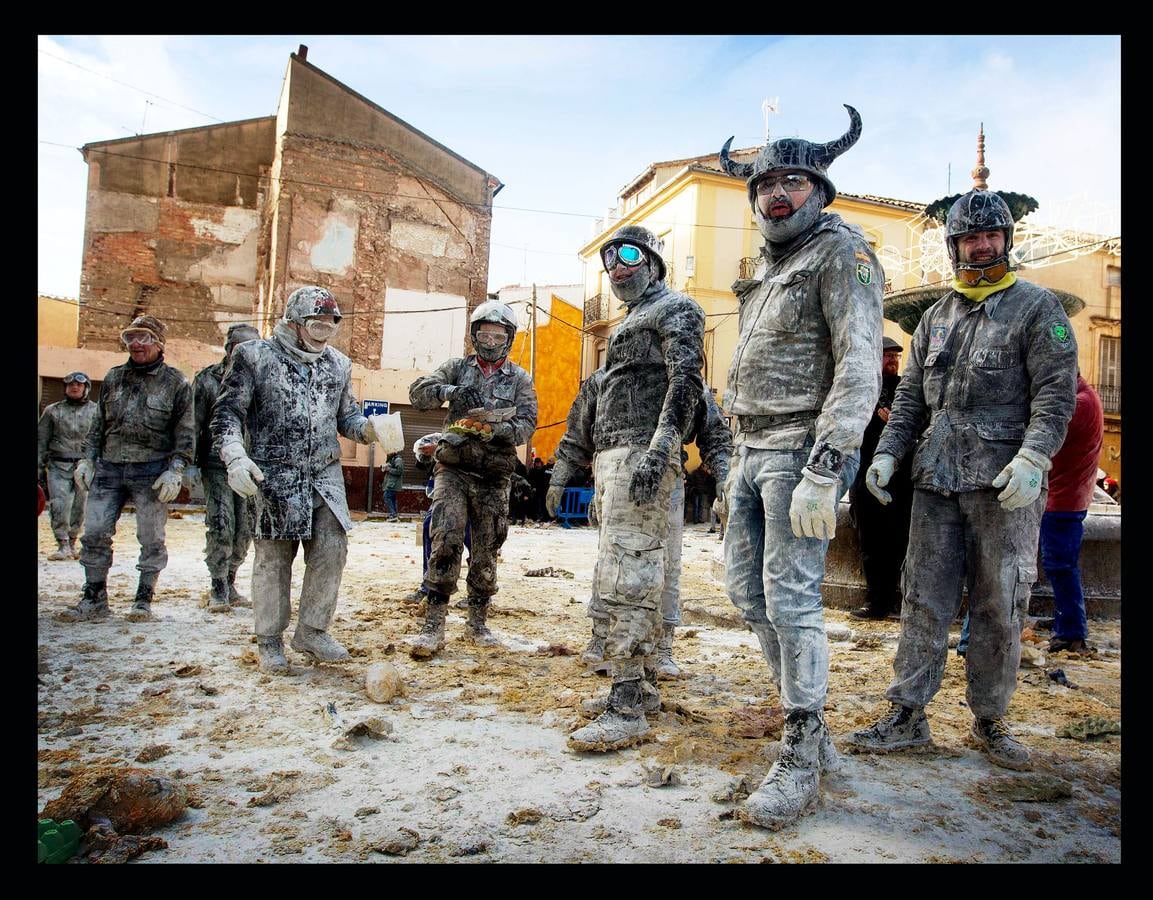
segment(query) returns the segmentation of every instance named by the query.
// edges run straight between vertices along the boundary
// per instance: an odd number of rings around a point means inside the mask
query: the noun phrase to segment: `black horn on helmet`
[[[836,189],[826,172],[833,161],[857,142],[862,131],[862,120],[856,109],[845,103],[850,118],[850,125],[847,131],[836,140],[820,144],[797,138],[783,138],[765,145],[752,164],[734,162],[728,155],[733,137],[726,142],[720,153],[720,163],[725,172],[733,176],[746,178],[750,205],[756,205],[756,184],[772,172],[783,170],[801,171],[815,178],[826,188],[826,205],[836,197]]]

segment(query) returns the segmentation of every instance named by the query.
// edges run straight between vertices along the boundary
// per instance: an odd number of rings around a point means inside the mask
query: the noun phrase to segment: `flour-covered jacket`
[[[328,345],[311,365],[290,354],[274,337],[244,342],[236,347],[215,405],[211,423],[214,453],[224,444],[247,438],[248,454],[265,475],[255,499],[256,509],[253,537],[259,540],[303,540],[312,538],[313,490],[321,496],[346,531],[352,530],[340,460],[341,452],[337,434],[363,444],[366,422],[350,389],[351,360]]]
[[[475,387],[483,397],[485,407],[490,410],[515,408],[517,413],[507,422],[508,428],[495,427],[493,439],[486,442],[471,436],[443,432],[436,454],[437,461],[479,476],[503,477],[514,472],[516,461],[516,447],[529,441],[536,428],[538,411],[537,396],[530,376],[524,369],[507,359],[496,372],[486,378],[474,354],[464,358],[454,358],[445,362],[432,373],[413,382],[409,390],[410,402],[419,410],[433,410],[441,405],[445,386]],[[467,414],[468,410],[457,398],[451,398],[445,421],[446,427]]]
[[[827,446],[847,456],[858,448],[880,392],[883,271],[860,230],[827,212],[795,247],[774,260],[764,248],[756,279],[733,286],[740,299],[738,339],[728,374],[724,405],[727,412],[743,417],[773,417],[744,430],[741,442],[764,449],[800,449],[811,432],[815,438],[814,455]]]
[[[648,448],[662,453],[675,462],[684,442],[689,439],[702,389],[704,312],[691,297],[670,289],[661,281],[655,283],[635,302],[608,341],[603,382],[597,400],[593,441],[597,451],[626,446]]]
[[[212,449],[212,438],[210,424],[215,401],[219,393],[227,362],[222,361],[205,368],[196,374],[193,381],[193,398],[195,414],[196,438],[196,455],[194,463],[202,469],[223,469],[224,465],[217,452]]]
[[[911,341],[909,358],[876,452],[902,458],[915,445],[912,474],[916,486],[944,493],[987,489],[1023,445],[1049,459],[1061,446],[1076,403],[1077,346],[1070,323],[1055,294],[1041,287],[1021,280],[976,304],[952,290],[924,314]]]
[[[581,386],[568,414],[565,433],[561,438],[556,451],[557,460],[551,481],[553,485],[566,486],[579,469],[591,466],[596,450],[594,436],[600,395],[605,379],[605,368],[599,368],[592,373]],[[687,441],[696,443],[702,461],[708,464],[718,481],[723,482],[727,475],[733,447],[732,434],[719,409],[708,385],[703,385],[701,399],[697,406]]]
[[[97,410],[96,403],[86,400],[80,403],[64,400],[46,406],[38,424],[38,466],[41,470],[51,461],[74,461],[84,457],[84,444]]]
[[[112,463],[138,463],[180,459],[179,468],[191,463],[194,453],[194,422],[191,386],[185,376],[173,367],[159,361],[150,365],[137,367],[130,362],[110,369],[104,379],[95,417],[86,438],[84,455],[94,461],[99,458]]]

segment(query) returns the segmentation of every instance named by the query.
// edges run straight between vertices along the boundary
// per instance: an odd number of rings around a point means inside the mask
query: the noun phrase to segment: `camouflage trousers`
[[[507,537],[511,476],[505,475],[493,481],[482,481],[458,469],[437,463],[430,518],[431,550],[423,588],[448,596],[457,591],[466,529],[471,522],[471,541],[469,570],[466,582],[469,597],[485,601],[498,591],[497,574],[497,556]]]
[[[911,707],[925,707],[940,687],[947,659],[949,625],[959,612],[963,588],[968,587],[971,635],[965,658],[968,707],[977,718],[999,718],[1005,714],[1016,687],[1020,653],[1020,638],[1037,569],[1036,564],[1041,519],[1048,495],[1045,489],[1032,505],[1014,511],[1003,510],[996,498],[998,490],[990,489],[944,495],[917,488],[914,492],[909,545],[903,573],[903,597],[900,638],[894,662],[894,679],[885,694],[889,700]]]
[[[290,594],[293,562],[299,545],[303,545],[305,567],[298,607],[298,621],[317,630],[327,630],[334,616],[347,553],[347,532],[324,500],[313,491],[312,538],[304,540],[255,540],[252,594],[255,633],[258,638],[280,637],[291,619]]]
[[[679,459],[669,462],[654,497],[647,503],[637,503],[629,499],[629,489],[633,475],[645,453],[645,447],[620,447],[599,452],[595,459],[596,500],[601,521],[595,587],[608,614],[609,630],[604,657],[612,666],[614,682],[638,679],[644,676],[644,660],[654,652],[665,580],[666,559],[670,528],[670,500],[680,470]]]
[[[205,559],[211,578],[228,580],[243,564],[252,541],[252,529],[253,513],[252,504],[245,498],[234,492],[228,484],[226,469],[201,469],[201,476],[206,506],[206,536]]]
[[[167,460],[161,459],[143,463],[112,463],[98,459],[85,510],[85,519],[79,559],[86,572],[86,580],[90,582],[104,582],[113,561],[112,538],[125,504],[131,501],[136,507],[136,533],[141,549],[137,566],[142,583],[155,585],[159,572],[165,568],[168,558],[165,542],[165,533],[168,505],[159,501],[157,491],[151,486],[167,467]]]
[[[70,543],[75,541],[80,532],[84,517],[85,505],[88,491],[75,484],[73,477],[77,460],[50,460],[47,466],[47,477],[50,503],[49,507],[51,526],[57,543]]]
[[[684,525],[684,478],[681,474],[676,480],[669,505],[669,533],[665,557],[664,584],[661,596],[661,617],[663,626],[677,626],[681,624],[680,592],[681,560]],[[588,605],[588,615],[595,620],[608,620],[609,613],[599,594],[598,571],[594,568],[591,600]]]

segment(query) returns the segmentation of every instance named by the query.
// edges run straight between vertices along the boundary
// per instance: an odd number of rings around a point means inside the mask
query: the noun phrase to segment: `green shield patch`
[[[863,263],[858,263],[856,267],[856,275],[857,279],[861,284],[866,285],[871,284],[872,278],[872,271],[871,266]]]

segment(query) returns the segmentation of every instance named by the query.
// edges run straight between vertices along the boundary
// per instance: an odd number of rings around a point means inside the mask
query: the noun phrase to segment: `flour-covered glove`
[[[94,465],[92,461],[88,459],[81,459],[76,465],[73,476],[74,483],[83,490],[89,490],[94,474]]]
[[[666,456],[659,452],[650,449],[646,451],[632,477],[629,489],[629,499],[639,504],[646,503],[652,500],[656,495],[661,480],[668,463]]]
[[[366,420],[363,432],[363,442],[367,444],[371,444],[378,441],[377,433],[371,420],[366,418]]]
[[[180,492],[183,481],[182,471],[168,469],[157,478],[152,485],[153,489],[158,491],[158,498],[161,503],[168,503],[175,499]]]
[[[459,386],[450,395],[450,401],[453,408],[467,411],[485,406],[484,397],[480,390],[474,386]]]
[[[562,501],[564,492],[567,487],[563,484],[550,484],[545,497],[545,509],[548,514],[555,518]]]
[[[242,444],[238,442],[222,445],[220,452],[220,456],[227,466],[227,482],[234,492],[244,497],[254,497],[259,491],[258,484],[264,480],[264,474],[248,456]]]
[[[196,485],[202,483],[202,478],[200,468],[196,466],[187,466],[183,473],[183,481],[190,491],[194,489]]]
[[[1005,486],[1005,490],[998,494],[997,498],[1005,510],[1009,511],[1026,507],[1035,501],[1040,494],[1044,472],[1051,468],[1052,462],[1035,451],[1022,447],[1017,454],[992,482],[992,487],[997,488]]]
[[[869,492],[883,505],[889,504],[892,499],[891,494],[884,489],[890,481],[898,463],[897,458],[891,454],[881,453],[875,456],[866,473],[866,486]]]
[[[832,540],[835,534],[839,479],[835,477],[818,475],[804,468],[801,480],[792,495],[789,513],[793,536]]]

